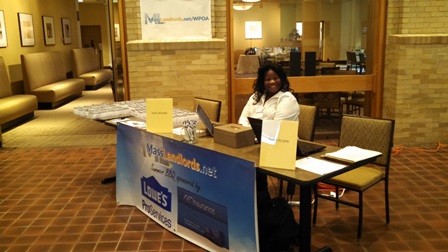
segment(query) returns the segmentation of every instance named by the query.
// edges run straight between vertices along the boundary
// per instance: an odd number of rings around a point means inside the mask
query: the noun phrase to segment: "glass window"
[[[369,14],[369,6],[370,0],[316,0],[312,1],[306,0],[274,0],[272,1],[261,1],[253,4],[252,8],[242,11],[234,11],[234,44],[235,66],[237,63],[239,54],[243,53],[249,48],[256,48],[256,52],[260,57],[262,63],[266,60],[278,63],[288,67],[289,53],[297,48],[302,54],[302,62],[305,58],[305,52],[316,52],[316,62],[330,61],[335,63],[337,69],[344,70],[356,70],[358,74],[367,73],[365,60],[369,58],[368,53],[371,49],[367,38],[368,30],[371,26],[368,18],[374,16]],[[262,23],[262,31],[263,37],[259,39],[245,39],[244,32],[244,25],[245,21],[258,21]],[[352,51],[356,57],[350,58]]]

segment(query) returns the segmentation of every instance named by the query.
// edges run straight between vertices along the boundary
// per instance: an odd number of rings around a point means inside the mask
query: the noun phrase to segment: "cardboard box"
[[[251,128],[237,124],[227,124],[220,126],[214,127],[214,142],[235,148],[238,148],[255,144],[255,136]]]

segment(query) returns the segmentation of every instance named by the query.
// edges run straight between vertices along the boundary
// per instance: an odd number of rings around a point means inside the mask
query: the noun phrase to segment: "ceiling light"
[[[261,0],[241,0],[244,2],[255,3],[253,2],[258,2]]]
[[[253,5],[252,3],[237,3],[233,4],[233,9],[236,10],[243,11],[241,10],[246,10],[250,9]]]

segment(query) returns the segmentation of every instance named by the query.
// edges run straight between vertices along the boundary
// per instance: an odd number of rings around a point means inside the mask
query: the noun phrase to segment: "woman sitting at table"
[[[289,86],[289,81],[285,72],[280,66],[268,64],[261,66],[258,70],[258,76],[253,85],[254,92],[250,97],[243,110],[238,122],[245,126],[250,126],[248,119],[248,117],[273,120],[293,120],[298,121],[299,109],[298,103]]]
[[[289,86],[289,81],[285,72],[279,65],[262,65],[258,70],[258,76],[253,85],[254,92],[250,97],[243,110],[238,122],[245,126],[250,126],[248,119],[249,117],[272,120],[293,120],[298,121],[299,109],[298,101],[294,96]],[[265,200],[267,196],[270,198],[268,190],[267,176],[262,174],[257,173],[257,193],[259,202]]]

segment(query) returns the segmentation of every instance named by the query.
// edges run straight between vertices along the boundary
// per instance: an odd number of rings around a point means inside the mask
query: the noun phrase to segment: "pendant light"
[[[242,3],[241,0],[239,1],[235,1],[237,2],[233,3],[233,9],[236,10],[241,11],[250,9],[253,5],[253,3],[247,3],[243,1]]]

